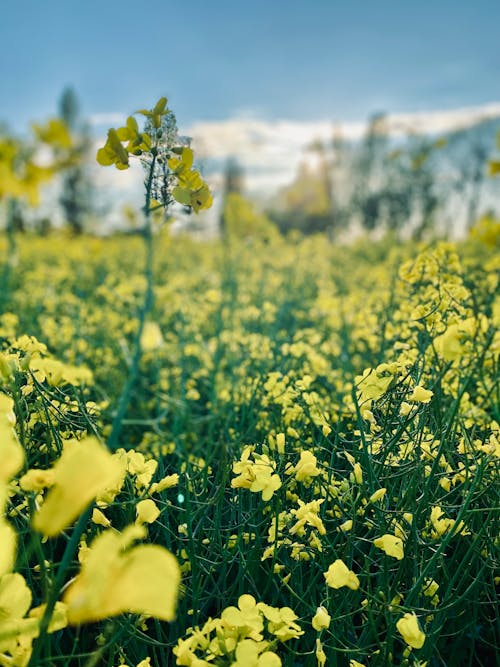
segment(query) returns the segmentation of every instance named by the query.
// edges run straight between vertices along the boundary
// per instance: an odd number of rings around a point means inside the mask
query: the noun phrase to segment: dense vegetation
[[[3,256],[0,328],[0,500],[6,516],[0,520],[0,665],[193,665],[285,666],[493,665],[498,647],[498,513],[500,296],[494,223],[487,223],[474,239],[459,245],[439,243],[416,247],[385,242],[339,247],[322,236],[282,238],[278,235],[198,243],[160,231],[154,234],[155,262],[146,276],[141,238],[19,237],[15,246],[1,239]],[[134,345],[140,325],[148,276],[153,276],[153,301],[140,335],[142,355],[134,361]],[[119,430],[115,426],[119,402],[135,361],[139,364]]]

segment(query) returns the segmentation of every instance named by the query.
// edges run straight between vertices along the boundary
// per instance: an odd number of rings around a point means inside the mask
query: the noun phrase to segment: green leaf
[[[114,162],[113,156],[109,153],[106,147],[101,147],[97,152],[96,159],[99,164],[103,166],[111,166]]]
[[[164,114],[165,112],[166,107],[167,103],[167,98],[165,97],[161,97],[156,104],[152,111],[154,115],[160,114]]]
[[[173,188],[172,195],[177,202],[184,205],[189,206],[191,205],[191,190],[177,186]]]
[[[500,161],[496,160],[492,160],[494,161],[490,161],[488,173],[493,176],[494,175],[500,174]]]

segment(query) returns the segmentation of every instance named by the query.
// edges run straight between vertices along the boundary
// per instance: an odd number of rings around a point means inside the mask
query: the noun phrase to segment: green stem
[[[47,635],[50,621],[64,581],[69,566],[91,514],[92,508],[92,503],[88,508],[83,512],[74,528],[70,539],[67,544],[54,581],[50,593],[39,628],[39,635],[34,645],[30,660],[27,667],[36,667],[39,663],[39,657]]]
[[[118,406],[112,424],[111,432],[107,443],[110,450],[114,451],[117,447],[124,420],[131,398],[132,391],[138,375],[140,362],[142,355],[142,347],[141,340],[146,320],[153,306],[153,269],[154,253],[151,220],[151,195],[156,159],[156,154],[153,155],[147,180],[144,211],[145,222],[144,235],[146,251],[145,266],[146,287],[143,304],[139,314],[139,325],[134,339],[132,360],[127,378],[118,401]]]

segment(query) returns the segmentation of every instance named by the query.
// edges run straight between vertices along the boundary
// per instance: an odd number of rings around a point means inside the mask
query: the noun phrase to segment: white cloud
[[[267,121],[244,117],[218,121],[193,123],[187,130],[187,134],[193,138],[193,144],[200,156],[214,158],[221,162],[232,156],[240,162],[246,173],[245,181],[249,191],[262,195],[269,194],[292,180],[306,147],[316,139],[331,140],[337,131],[346,140],[360,140],[366,129],[366,122],[333,122],[326,120],[311,122],[289,121],[285,120]],[[483,120],[500,117],[500,102],[477,107],[460,108],[446,111],[434,111],[388,115],[385,122],[387,134],[396,137],[411,132],[425,134],[439,134],[465,128]]]
[[[209,159],[216,162],[217,168],[212,168],[209,176],[215,187],[220,184],[224,162],[230,157],[235,157],[244,169],[246,187],[250,193],[262,196],[272,195],[279,188],[291,181],[303,156],[304,149],[315,139],[331,140],[336,132],[348,140],[360,140],[366,129],[366,122],[333,122],[326,119],[306,122],[285,120],[265,121],[246,114],[242,116],[213,122],[198,121],[186,128],[181,128],[181,132],[193,138],[193,146],[201,159]],[[399,114],[389,114],[386,119],[386,132],[395,137],[411,131],[418,133],[439,134],[465,128],[483,120],[500,117],[500,101],[486,105],[442,111],[433,111]],[[121,197],[136,202],[140,201],[142,173],[138,168],[125,172],[117,172],[111,169],[101,169],[99,179],[102,186],[120,192]],[[124,122],[126,114],[115,112],[96,114],[89,119],[93,126],[115,126]]]

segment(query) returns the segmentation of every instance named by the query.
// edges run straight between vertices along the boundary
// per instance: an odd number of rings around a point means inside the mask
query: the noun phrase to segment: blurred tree
[[[353,172],[354,185],[351,206],[355,216],[359,218],[362,227],[367,230],[372,230],[379,224],[382,210],[382,200],[381,196],[386,186],[384,178],[386,174],[383,168],[384,157],[387,153],[388,138],[387,127],[387,118],[385,112],[377,112],[369,120],[366,132],[357,152],[357,156],[354,161]]]
[[[252,202],[247,199],[237,192],[232,191],[228,193],[225,199],[223,214],[225,229],[225,237],[228,241],[234,238],[245,239],[249,239],[253,238],[269,242],[276,238],[279,234],[278,230],[271,220],[265,215],[258,212]]]
[[[223,238],[227,238],[228,232],[228,222],[227,217],[230,207],[227,206],[228,198],[233,194],[241,195],[243,188],[243,171],[237,160],[231,156],[226,163],[224,174],[223,189],[222,195],[223,199],[219,221],[220,233]]]
[[[86,172],[86,166],[91,150],[91,140],[88,125],[81,120],[79,101],[73,88],[67,87],[61,95],[59,106],[59,114],[71,133],[72,143],[71,152],[65,166],[62,171],[62,189],[60,200],[66,222],[74,234],[81,234],[84,230],[86,218],[92,213],[92,201],[90,181]]]
[[[320,140],[315,140],[306,149],[303,159],[299,165],[296,177],[290,185],[282,189],[277,197],[270,215],[283,233],[293,229],[297,229],[305,234],[334,230],[334,222],[332,184],[332,166],[329,160],[326,147]]]

